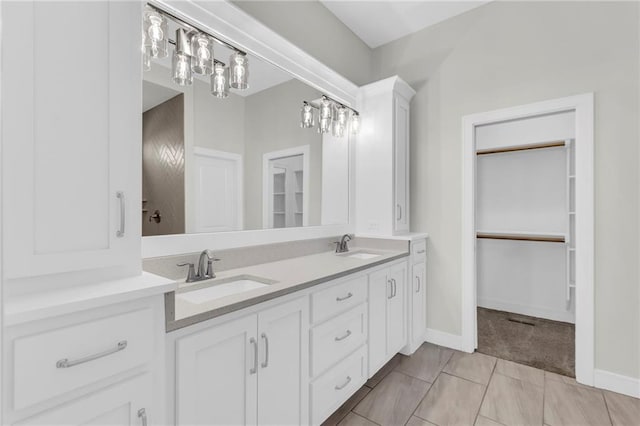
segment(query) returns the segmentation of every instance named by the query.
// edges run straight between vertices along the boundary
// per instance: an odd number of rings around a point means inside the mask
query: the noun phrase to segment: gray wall
[[[596,203],[595,219],[596,367],[627,376],[640,377],[639,225],[638,191],[639,133],[639,43],[638,4],[634,2],[493,2],[475,10],[376,49],[373,53],[373,81],[396,73],[409,82],[418,92],[412,103],[411,150],[411,203],[412,230],[429,232],[428,301],[428,327],[454,334],[461,334],[461,197],[462,183],[461,118],[468,114],[594,91],[596,101],[595,143]]]
[[[322,179],[322,139],[315,128],[307,129],[300,128],[299,123],[300,109],[303,100],[317,99],[320,95],[316,90],[294,79],[247,97],[245,101],[246,115],[244,176],[245,198],[245,229],[262,229],[262,190],[263,154],[274,151],[305,145],[310,145],[309,194],[303,194],[309,197],[309,225],[319,225],[321,213]]]
[[[370,81],[370,71],[371,49],[325,7],[319,1],[234,1],[235,5],[302,49],[353,82],[360,85]]]

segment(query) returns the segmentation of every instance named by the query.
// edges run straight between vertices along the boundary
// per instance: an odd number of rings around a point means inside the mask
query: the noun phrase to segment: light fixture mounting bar
[[[321,96],[329,100],[335,104],[341,107],[343,107],[353,112],[353,113],[357,115],[361,114],[355,109],[341,103],[326,95]],[[305,103],[309,105],[315,109],[319,109],[319,106],[312,101],[302,101]]]
[[[210,37],[216,42],[226,47],[243,55],[247,54],[246,52],[232,45],[231,44],[212,35],[208,32],[201,29],[187,22],[173,14],[151,3],[147,3],[147,5],[159,13],[190,30],[197,31],[205,34]],[[175,45],[175,41],[169,39],[169,43]],[[223,63],[218,61],[220,63],[224,65]]]

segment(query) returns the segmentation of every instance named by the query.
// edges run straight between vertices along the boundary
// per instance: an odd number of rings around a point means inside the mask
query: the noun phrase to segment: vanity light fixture
[[[176,30],[176,43],[172,61],[172,78],[175,83],[181,86],[191,85],[193,82],[193,78],[191,66],[191,47],[189,38],[185,29],[180,28]]]
[[[301,121],[300,126],[303,128],[310,128],[314,126],[314,120],[313,107],[307,102],[303,100],[303,105],[301,109]]]
[[[248,81],[249,75],[248,59],[246,53],[226,42],[186,22],[180,18],[152,4],[146,4],[143,21],[142,46],[142,63],[144,71],[149,71],[151,67],[151,58],[162,58],[168,56],[167,43],[173,44],[175,48],[172,58],[172,80],[181,87],[193,84],[193,74],[211,76],[211,94],[219,98],[228,98],[228,87],[243,90],[249,87]],[[226,46],[234,52],[231,56],[229,67],[214,58],[213,42]],[[167,37],[167,19],[170,19],[180,27],[176,30],[176,39],[172,40]]]
[[[309,128],[314,126],[314,109],[318,109],[318,133],[324,134],[331,131],[333,136],[341,138],[344,137],[348,125],[350,124],[350,130],[353,135],[358,133],[360,121],[359,112],[328,97],[324,94],[319,101],[310,102],[304,101],[301,110],[301,117],[300,126],[303,128]],[[349,124],[349,115],[351,112],[351,118]]]
[[[214,66],[214,70],[211,76],[211,93],[215,96],[219,98],[224,98],[228,97],[228,68],[223,64],[217,61]]]
[[[165,17],[156,10],[148,6],[144,10],[143,29],[143,53],[150,57],[157,58],[162,58],[167,57],[168,53],[167,46],[167,21]]]
[[[248,59],[244,53],[235,52],[230,55],[229,64],[230,86],[236,89],[243,90],[248,88],[248,75],[249,77]]]

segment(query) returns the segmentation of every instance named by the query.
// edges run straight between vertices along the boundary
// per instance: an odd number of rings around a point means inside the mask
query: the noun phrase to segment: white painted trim
[[[354,107],[359,87],[336,72],[228,1],[218,1],[198,2],[182,0],[151,0],[150,2],[189,22],[195,23],[212,34],[231,42],[238,47],[288,72],[300,80],[346,105]],[[252,245],[327,237],[354,232],[355,215],[354,210],[354,159],[350,159],[350,171],[349,224],[270,230],[258,230],[201,234],[190,234],[148,237],[142,238],[142,252],[143,258],[200,251],[204,248],[218,249],[242,247]],[[185,127],[185,161],[189,159],[186,132]],[[185,173],[188,167],[185,163]]]
[[[635,378],[599,369],[594,369],[594,385],[595,387],[608,390],[640,399],[640,378]]]
[[[272,217],[269,210],[269,203],[265,200],[269,195],[269,161],[273,159],[299,155],[303,155],[303,226],[308,226],[309,204],[309,191],[310,145],[304,145],[293,147],[277,151],[274,151],[263,154],[262,191],[263,229],[273,228]]]
[[[243,179],[244,175],[244,162],[241,154],[217,150],[195,146],[193,150],[194,157],[198,156],[203,157],[228,160],[236,162],[236,176],[238,188],[237,201],[237,222],[239,229],[244,229],[244,183]]]
[[[575,111],[576,117],[576,189],[576,240],[577,244],[576,259],[576,281],[578,285],[576,292],[576,376],[581,383],[593,385],[595,364],[594,321],[594,176],[594,97],[593,92],[579,95],[475,114],[462,117],[463,156],[462,167],[463,188],[462,195],[462,251],[462,326],[463,350],[470,352],[477,347],[477,330],[476,305],[477,301],[476,264],[475,212],[475,126],[545,114],[567,111]]]
[[[433,329],[428,328],[425,333],[425,341],[429,343],[457,350],[467,352],[473,352],[473,349],[469,350],[466,349],[464,340],[462,335],[456,335],[448,333]]]

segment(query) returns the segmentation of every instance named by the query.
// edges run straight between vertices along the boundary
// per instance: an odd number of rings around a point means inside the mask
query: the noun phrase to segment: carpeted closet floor
[[[478,352],[567,376],[575,377],[575,329],[574,324],[555,321],[477,307],[478,335]]]

